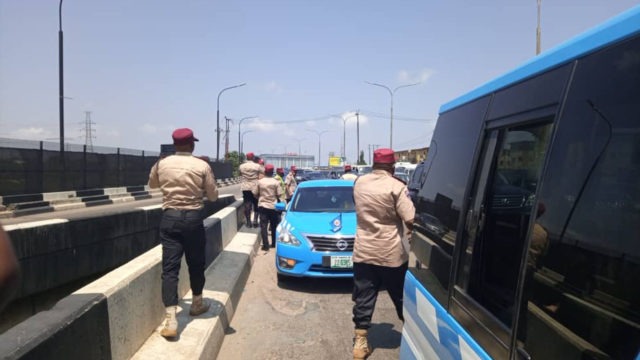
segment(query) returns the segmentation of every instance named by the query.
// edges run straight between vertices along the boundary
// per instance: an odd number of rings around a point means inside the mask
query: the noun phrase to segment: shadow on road
[[[337,294],[344,294],[351,293],[353,289],[353,278],[306,278],[286,277],[286,276],[278,279],[278,287],[282,289],[308,293]]]
[[[374,348],[394,349],[399,347],[401,343],[401,333],[394,329],[394,325],[389,323],[380,323],[378,324],[371,324],[368,335],[368,340],[372,347]]]

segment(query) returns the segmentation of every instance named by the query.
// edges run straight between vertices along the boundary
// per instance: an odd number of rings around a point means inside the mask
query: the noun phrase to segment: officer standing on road
[[[283,191],[278,180],[273,177],[274,166],[268,163],[265,167],[265,177],[259,180],[256,188],[253,193],[259,199],[258,206],[258,211],[260,214],[260,221],[261,233],[263,245],[262,249],[268,252],[269,248],[268,234],[267,229],[270,224],[271,236],[272,237],[271,246],[275,248],[276,242],[276,229],[279,219],[279,215],[275,208],[275,204],[280,201],[283,195]]]
[[[355,336],[353,352],[353,359],[365,359],[372,351],[367,339],[367,335],[378,294],[381,285],[386,288],[395,306],[398,316],[402,320],[404,278],[408,265],[408,254],[402,243],[404,229],[412,230],[415,208],[409,197],[406,185],[400,180],[393,177],[395,160],[393,149],[379,149],[374,152],[374,161],[372,173],[359,177],[354,185],[354,199],[356,207],[357,227],[353,255],[354,286],[352,299],[355,303],[353,310],[353,320],[355,324]]]
[[[258,163],[254,161],[254,153],[250,152],[246,154],[246,161],[239,166],[239,172],[241,176],[241,189],[243,194],[244,210],[245,218],[247,223],[247,227],[252,227],[251,215],[252,209],[254,213],[253,222],[253,227],[258,227],[258,199],[254,196],[253,191],[256,187],[261,174],[261,167]]]
[[[345,165],[344,169],[344,173],[341,177],[341,179],[346,180],[354,180],[358,178],[357,175],[353,174],[351,165]]]
[[[290,168],[290,171],[286,177],[285,182],[285,199],[287,203],[288,204],[291,200],[294,193],[297,187],[297,183],[295,177],[297,171],[297,167],[293,164]]]
[[[166,319],[160,335],[171,338],[178,336],[176,313],[178,302],[177,290],[182,256],[184,252],[188,267],[193,298],[189,313],[196,316],[206,312],[210,306],[209,302],[203,299],[202,294],[205,281],[204,271],[205,259],[205,232],[203,224],[203,194],[211,201],[215,201],[218,197],[214,175],[208,163],[192,155],[194,148],[194,142],[198,140],[189,128],[182,128],[174,131],[172,135],[176,153],[160,160],[152,167],[149,178],[149,187],[160,188],[163,194],[162,215],[159,231],[162,248],[162,297],[166,310]]]
[[[275,179],[278,180],[282,188],[284,194],[285,187],[284,178],[283,180],[284,174],[284,169],[281,167],[280,167],[276,169],[276,173],[274,176]]]

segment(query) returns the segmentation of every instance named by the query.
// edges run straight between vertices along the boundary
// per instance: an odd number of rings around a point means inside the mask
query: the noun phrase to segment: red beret
[[[270,164],[266,164],[268,165],[265,165],[265,172],[273,172],[274,168],[274,165]]]
[[[290,168],[290,170],[295,171],[297,171],[297,167],[294,165],[293,164]]]
[[[345,165],[344,170],[346,171],[350,171],[352,169],[351,165]]]
[[[246,158],[250,160],[252,160],[254,158],[254,154],[253,152],[249,152],[246,154]]]
[[[374,151],[374,157],[373,162],[376,163],[387,164],[391,164],[395,163],[395,157],[394,152],[392,149],[386,148],[382,148]]]
[[[276,169],[276,172],[279,173],[284,173],[284,169],[281,167],[280,167]]]
[[[194,137],[193,132],[191,129],[187,128],[181,128],[175,130],[172,135],[173,141],[174,141],[174,145],[187,145],[192,143],[195,141],[199,141],[198,139]]]

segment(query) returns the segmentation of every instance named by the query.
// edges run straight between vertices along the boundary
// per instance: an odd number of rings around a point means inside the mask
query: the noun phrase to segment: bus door
[[[549,114],[524,121],[511,122],[502,120],[487,124],[482,147],[469,197],[462,241],[459,251],[450,311],[489,354],[495,358],[508,358],[518,306],[518,285],[528,244],[528,234],[536,214],[535,203],[541,172],[551,136],[554,116]]]

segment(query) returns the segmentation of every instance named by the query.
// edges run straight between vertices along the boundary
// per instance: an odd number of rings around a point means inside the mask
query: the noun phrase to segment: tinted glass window
[[[298,189],[297,195],[293,202],[291,211],[302,212],[351,212],[355,211],[355,207],[353,199],[353,187],[316,187],[314,188],[302,188]]]
[[[424,169],[424,163],[420,163],[413,172],[410,178],[410,180],[408,186],[411,189],[417,189],[421,186],[420,182],[420,178]]]
[[[552,128],[551,117],[531,125],[519,126],[501,130],[499,134],[494,158],[489,161],[482,159],[483,169],[477,170],[483,172],[489,167],[495,168],[488,176],[485,195],[483,186],[477,186],[476,193],[470,195],[479,199],[478,216],[475,220],[467,220],[473,227],[465,238],[465,250],[461,254],[457,285],[502,323],[507,328],[511,328],[514,312],[519,272],[537,188]]]
[[[534,359],[634,359],[638,354],[640,342],[640,214],[640,40],[636,38],[609,49],[598,52],[578,62],[553,147],[539,202],[539,215],[531,236],[521,308],[518,341]]]
[[[304,175],[304,177],[308,180],[315,180],[326,179],[326,177],[324,173],[315,171],[313,172],[306,172]]]
[[[411,244],[410,270],[425,287],[442,305],[446,307],[453,249],[456,241],[456,229],[460,215],[466,185],[482,125],[482,120],[489,102],[489,97],[485,97],[441,115],[436,128],[424,168],[423,174],[426,178],[414,201],[416,208],[415,224]]]
[[[572,63],[559,68],[505,89],[495,93],[487,119],[490,120],[508,116],[521,111],[526,110],[534,109],[558,103],[562,98],[562,94],[565,88],[572,66]],[[522,94],[527,94],[527,96],[522,96]]]

